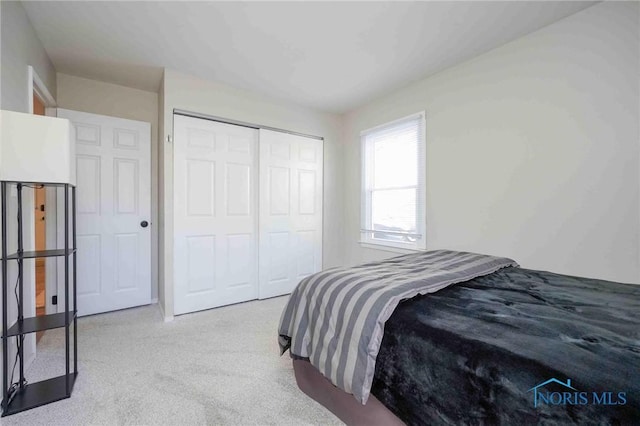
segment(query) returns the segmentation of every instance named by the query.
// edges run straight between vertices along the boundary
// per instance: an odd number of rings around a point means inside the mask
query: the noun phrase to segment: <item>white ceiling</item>
[[[428,75],[466,60],[583,9],[595,3],[578,1],[540,2],[290,2],[213,3],[209,2],[29,2],[23,4],[38,35],[58,72],[115,83],[157,92],[163,67],[287,100],[310,107],[335,112],[343,112]]]

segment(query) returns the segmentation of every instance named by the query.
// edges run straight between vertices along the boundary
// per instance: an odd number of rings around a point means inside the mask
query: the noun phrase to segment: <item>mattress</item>
[[[372,394],[397,416],[408,424],[514,424],[518,423],[640,424],[640,286],[567,276],[546,272],[511,267],[442,290],[434,294],[419,296],[401,303],[387,322],[376,364]]]

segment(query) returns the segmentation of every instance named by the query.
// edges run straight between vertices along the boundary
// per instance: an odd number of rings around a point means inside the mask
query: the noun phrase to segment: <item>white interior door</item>
[[[255,169],[257,133],[255,129],[196,118],[174,115],[174,308],[176,315],[254,299],[258,298],[257,266],[256,207],[257,185]]]
[[[149,304],[151,296],[150,263],[150,124],[148,123],[60,109],[57,116],[72,120],[75,130],[77,178],[77,278],[78,315],[86,315]]]
[[[259,263],[260,285],[260,298],[266,298],[290,293],[302,278],[321,270],[322,266],[322,209],[323,167],[323,144],[321,140],[274,131],[260,129],[260,217],[259,221],[260,237]]]

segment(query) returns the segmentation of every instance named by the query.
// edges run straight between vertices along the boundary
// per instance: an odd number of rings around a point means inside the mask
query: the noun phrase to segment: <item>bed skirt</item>
[[[371,395],[364,406],[351,395],[336,387],[317,370],[309,361],[300,359],[293,359],[294,374],[299,388],[307,395],[326,408],[348,425],[377,426],[400,426],[405,424],[380,402],[375,396]]]

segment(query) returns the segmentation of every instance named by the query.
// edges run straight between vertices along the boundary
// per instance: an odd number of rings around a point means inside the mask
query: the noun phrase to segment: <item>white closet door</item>
[[[259,266],[260,270],[260,298],[266,298],[290,293],[300,280],[313,273],[322,270],[322,218],[323,144],[321,140],[274,131],[260,129],[260,218],[259,222],[260,236]]]
[[[258,297],[257,265],[256,206],[257,202],[255,166],[257,130],[203,119],[174,115],[174,307],[176,315],[254,299]]]

